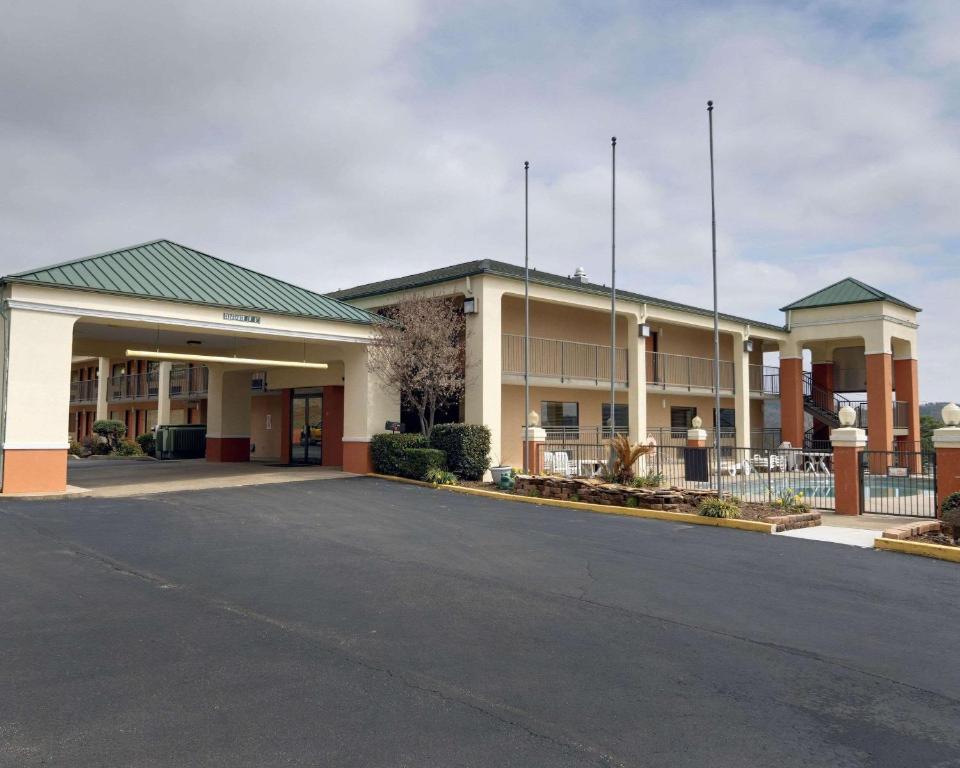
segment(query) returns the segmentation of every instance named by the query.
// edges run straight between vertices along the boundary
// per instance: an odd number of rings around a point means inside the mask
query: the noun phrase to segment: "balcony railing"
[[[661,389],[678,388],[690,391],[697,390],[713,391],[715,386],[715,374],[714,361],[709,358],[696,357],[658,352],[647,352],[647,386]],[[734,390],[734,372],[733,363],[729,361],[720,361],[720,389],[730,391]]]
[[[206,395],[208,390],[209,370],[206,366],[185,367],[173,368],[170,373],[170,379],[169,394],[171,398],[180,399],[188,399]]]
[[[609,346],[545,338],[530,337],[530,375],[536,377],[556,378],[562,381],[591,381],[595,383],[609,382],[611,365]],[[523,375],[524,371],[524,339],[523,335],[503,334],[502,359],[502,373]],[[628,384],[627,348],[616,348],[616,383]]]
[[[909,403],[904,401],[894,401],[892,405],[893,425],[893,429],[908,429],[910,413]],[[857,413],[856,426],[862,429],[869,429],[868,406],[867,402],[863,401],[851,403]]]
[[[98,381],[95,379],[80,381],[72,381],[70,388],[70,403],[85,403],[96,402],[98,389]]]
[[[159,379],[157,371],[139,374],[126,374],[109,377],[107,397],[110,402],[144,400],[157,399],[159,390]]]

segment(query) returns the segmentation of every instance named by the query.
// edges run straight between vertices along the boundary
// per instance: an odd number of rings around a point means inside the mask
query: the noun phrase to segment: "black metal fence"
[[[935,453],[896,450],[892,451],[864,451],[861,458],[860,475],[860,512],[913,517],[936,518],[937,473]]]

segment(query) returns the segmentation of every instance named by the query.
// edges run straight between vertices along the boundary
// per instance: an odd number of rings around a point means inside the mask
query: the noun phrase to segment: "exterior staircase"
[[[814,383],[811,372],[804,371],[802,375],[803,389],[803,403],[804,411],[814,417],[814,427],[806,431],[804,437],[805,448],[812,449],[825,446],[818,445],[824,440],[816,438],[818,424],[823,425],[829,430],[840,427],[839,412],[843,406],[850,406],[857,412],[856,426],[865,427],[865,403],[851,400],[836,393],[831,392]]]

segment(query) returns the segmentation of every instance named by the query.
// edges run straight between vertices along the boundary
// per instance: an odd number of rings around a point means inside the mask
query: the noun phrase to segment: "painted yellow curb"
[[[772,534],[776,528],[774,524],[756,521],[705,517],[691,514],[651,509],[623,507],[536,497],[528,497],[469,487],[444,485],[437,485],[430,483],[368,472],[368,476],[464,494],[481,496],[508,501],[572,509],[610,515],[649,519],[655,519],[688,524],[721,527]]]
[[[903,540],[886,539],[881,537],[875,540],[875,549],[898,552],[953,562],[960,563],[960,547],[953,547],[929,543]]]

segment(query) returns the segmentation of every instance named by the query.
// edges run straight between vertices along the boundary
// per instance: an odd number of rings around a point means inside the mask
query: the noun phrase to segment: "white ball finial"
[[[528,420],[531,427],[535,427],[539,426],[540,418],[539,414],[535,411],[531,410],[528,416]]]
[[[944,406],[941,413],[942,419],[946,426],[953,427],[960,425],[960,406],[952,402]]]
[[[845,405],[839,410],[838,415],[840,423],[842,427],[853,427],[856,422],[857,416],[856,412],[850,405]]]
[[[696,429],[700,429],[702,425],[702,418],[698,416],[694,416],[691,421],[692,428]]]

